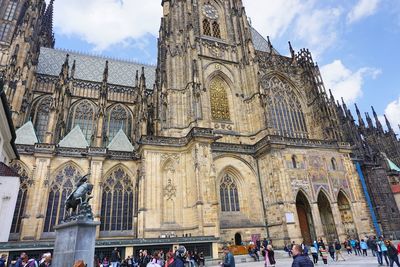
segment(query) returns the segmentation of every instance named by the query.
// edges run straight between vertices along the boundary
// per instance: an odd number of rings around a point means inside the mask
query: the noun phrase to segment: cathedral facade
[[[11,163],[21,176],[21,184],[8,243],[0,244],[0,250],[14,254],[22,250],[51,250],[55,239],[54,226],[63,220],[65,213],[63,203],[80,176],[90,173],[90,180],[94,185],[92,205],[95,217],[101,224],[97,232],[96,250],[105,252],[118,246],[126,256],[143,247],[167,249],[182,243],[190,249],[203,250],[207,256],[217,257],[219,245],[223,243],[238,244],[252,240],[270,238],[278,248],[291,241],[310,243],[319,237],[325,240],[344,239],[349,236],[363,236],[377,233],[371,218],[374,209],[369,207],[354,159],[354,137],[350,127],[355,127],[334,99],[327,94],[318,68],[308,50],[304,49],[296,53],[289,44],[290,56],[283,56],[249,24],[241,0],[162,0],[163,14],[159,33],[157,66],[145,65],[55,49],[52,25],[53,1],[46,7],[43,0],[18,1],[4,0],[1,7],[1,18],[10,18],[1,34],[1,70],[17,133],[17,143],[20,159]],[[392,213],[400,213],[396,205]],[[14,12],[6,17],[3,12]]]

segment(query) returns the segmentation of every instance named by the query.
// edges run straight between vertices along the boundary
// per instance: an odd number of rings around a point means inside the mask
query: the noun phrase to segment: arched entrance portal
[[[328,199],[324,192],[320,192],[317,199],[318,203],[319,213],[320,211],[321,220],[325,237],[325,239],[329,242],[333,241],[338,238],[335,224],[333,216],[331,207]]]
[[[342,191],[340,191],[338,197],[338,207],[341,215],[341,219],[343,226],[345,232],[347,236],[355,238],[357,237],[357,231],[354,222],[353,214],[352,213],[350,203],[347,198]]]
[[[242,238],[240,233],[236,233],[235,236],[235,245],[240,246],[238,245],[242,245]]]
[[[301,233],[305,244],[311,245],[314,239],[316,241],[316,237],[315,230],[310,205],[306,197],[303,192],[300,191],[297,196],[296,201],[296,206],[298,218],[299,220]]]

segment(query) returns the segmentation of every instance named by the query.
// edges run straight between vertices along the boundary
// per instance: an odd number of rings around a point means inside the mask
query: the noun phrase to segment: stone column
[[[338,234],[338,238],[342,241],[345,236],[345,232],[343,226],[343,224],[341,218],[341,214],[339,210],[337,202],[335,202],[331,204],[331,206],[332,212],[336,228],[337,234]]]
[[[321,237],[325,239],[325,235],[323,230],[322,223],[318,206],[318,203],[316,202],[311,204],[310,203],[312,215],[314,223],[315,230],[316,232],[317,238],[319,238]]]
[[[92,193],[93,198],[91,202],[92,203],[92,207],[94,218],[95,221],[99,221],[101,220],[100,215],[101,217],[101,203],[102,193],[101,189],[103,174],[103,164],[104,158],[100,157],[96,158],[92,158],[91,162],[90,173],[91,173],[90,178],[90,182],[94,185]],[[99,237],[99,232],[95,235]]]

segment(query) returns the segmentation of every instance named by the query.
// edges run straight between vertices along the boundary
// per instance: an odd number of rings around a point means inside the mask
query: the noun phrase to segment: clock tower
[[[178,137],[186,135],[191,128],[198,127],[211,128],[220,133],[239,134],[251,134],[259,131],[264,127],[263,110],[258,100],[252,98],[258,91],[257,75],[258,69],[255,59],[255,51],[252,39],[252,29],[248,21],[242,1],[226,0],[205,0],[183,1],[164,0],[162,4],[163,8],[163,15],[159,35],[159,49],[157,82],[159,107],[159,120],[156,127],[159,134]]]

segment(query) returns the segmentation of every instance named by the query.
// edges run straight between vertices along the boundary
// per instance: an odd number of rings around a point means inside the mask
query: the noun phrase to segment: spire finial
[[[334,97],[331,89],[329,89],[330,97],[331,100],[334,104],[335,102],[335,98]]]
[[[376,127],[378,131],[378,132],[382,133],[384,132],[383,129],[382,125],[375,110],[373,106],[371,106],[373,112],[374,120],[375,118]]]
[[[76,59],[75,61],[74,59],[73,64],[71,71],[71,78],[74,78],[76,69]]]
[[[46,47],[50,47],[53,48],[55,43],[55,40],[53,30],[53,22],[54,4],[54,0],[51,0],[43,16],[43,18],[41,28],[41,34],[43,37],[43,41],[45,41],[41,44]]]
[[[393,133],[394,132],[390,122],[387,117],[386,114],[384,114],[385,122],[387,126],[389,133]]]
[[[270,51],[271,54],[273,50],[273,46],[270,40],[270,38],[271,37],[267,36],[267,40]]]
[[[108,66],[109,62],[107,59],[105,66],[105,68],[103,74],[103,82],[106,83],[108,82],[109,68]]]
[[[290,41],[288,41],[290,53],[293,60],[295,57],[295,52],[292,46]]]

